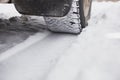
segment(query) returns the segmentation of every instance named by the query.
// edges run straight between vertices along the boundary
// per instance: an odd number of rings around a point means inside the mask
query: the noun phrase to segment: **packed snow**
[[[29,35],[29,38],[21,43],[11,48],[5,52],[0,56],[0,80],[120,80],[120,57],[120,26],[120,10],[119,12],[120,6],[120,2],[93,2],[91,17],[89,21],[89,26],[86,27],[80,35],[63,34],[59,34],[48,32],[50,31],[45,31],[41,32],[37,31],[36,34]],[[9,16],[6,13],[5,11],[5,16]]]
[[[22,15],[18,13],[15,8],[13,4],[0,4],[0,54],[4,52],[10,48],[13,47],[22,42],[28,38],[32,35],[36,34],[36,32],[43,33],[45,28],[47,27],[42,25],[43,24],[45,24],[43,18],[41,17],[34,16],[27,18],[31,20],[27,21],[23,21],[21,19],[23,18],[18,18]],[[25,20],[24,17],[23,20]]]
[[[77,41],[73,44],[69,50],[65,52],[65,53],[58,62],[55,67],[48,76],[47,80],[120,80],[120,58],[120,32],[120,15],[119,17],[120,12],[119,10],[120,6],[120,2],[114,3],[110,2],[106,3],[105,2],[97,3],[99,2],[94,2],[93,4],[91,20],[89,21],[89,25],[78,37]],[[116,36],[117,34],[117,37],[113,37]]]

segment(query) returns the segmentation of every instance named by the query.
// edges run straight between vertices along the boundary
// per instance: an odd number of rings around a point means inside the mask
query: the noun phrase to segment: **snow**
[[[111,39],[120,39],[120,33],[119,32],[117,33],[110,33],[105,36]]]
[[[1,16],[0,17],[1,18],[7,18],[7,19],[14,16],[20,16],[22,15],[18,13],[15,8],[13,4],[0,4],[0,15],[3,15]]]
[[[37,31],[38,33],[39,31],[40,35],[44,35],[41,33],[43,33],[45,28],[47,27],[42,25],[42,24],[46,24],[45,23],[43,19],[43,17],[34,16],[28,17],[32,20],[26,21],[25,20],[23,24],[23,22],[20,18],[18,18],[22,15],[18,13],[15,8],[13,4],[0,4],[0,10],[1,10],[0,12],[0,55],[4,55],[2,54],[1,53],[2,53],[11,48],[24,41],[28,38],[33,35],[35,36],[34,33],[35,35]],[[26,42],[30,42],[28,41],[30,40],[26,41]],[[11,54],[10,51],[9,54]],[[15,17],[18,16],[19,16],[19,17]],[[39,39],[34,39],[37,40]],[[40,38],[39,36],[38,38]],[[30,43],[32,43],[31,41]]]
[[[48,77],[47,80],[119,80],[120,78],[119,76],[120,72],[120,53],[119,55],[120,51],[120,38],[111,39],[110,36],[113,37],[114,37],[114,35],[118,37],[115,33],[120,31],[120,18],[119,14],[120,12],[119,10],[120,6],[120,2],[115,3],[109,2],[108,3],[102,2],[103,3],[94,2],[93,4],[91,20],[89,22],[90,25],[79,35],[78,39],[67,52],[65,52],[64,56],[61,57],[61,58],[56,65],[55,69],[51,71],[51,72]]]
[[[15,54],[9,58],[4,59],[0,64],[0,80],[17,80],[15,79],[20,80],[30,80],[28,79],[35,80],[33,79],[37,80],[41,79],[39,80],[45,79],[49,72],[53,69],[55,64],[59,58],[67,49],[71,44],[73,41],[75,37],[75,36],[68,35],[66,34],[67,35],[55,34],[49,34],[49,35],[34,44],[31,45],[33,46],[26,47],[28,48],[21,51],[16,54]],[[56,44],[57,42],[57,46]]]
[[[44,31],[41,35],[41,33],[34,34],[36,35],[30,37],[25,41],[12,48],[8,50],[2,54],[0,56],[0,62],[4,61],[4,60],[17,53],[20,51],[21,51],[26,48],[39,41],[46,37],[49,33],[44,33]]]
[[[91,18],[89,22],[89,26],[83,30],[83,32],[79,35],[58,34],[52,33],[38,33],[38,35],[34,35],[30,37],[25,41],[17,46],[16,46],[2,54],[5,55],[9,56],[7,57],[2,56],[5,58],[0,57],[1,62],[0,63],[0,80],[120,80],[120,57],[120,26],[120,15],[119,17],[120,11],[119,12],[120,6],[120,2],[114,2],[116,3],[110,2],[93,2],[92,13]],[[10,55],[9,51],[10,52],[15,54]],[[26,47],[24,46],[22,45],[26,45]]]

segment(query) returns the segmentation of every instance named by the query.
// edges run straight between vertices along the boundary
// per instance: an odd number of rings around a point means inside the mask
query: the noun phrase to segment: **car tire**
[[[91,10],[91,1],[89,0],[90,1],[89,5],[90,3],[89,8],[88,12],[87,10],[88,13],[87,14],[89,15],[85,16],[84,5],[85,5],[84,0],[73,0],[74,3],[74,1],[78,2],[79,6],[80,7],[74,7],[80,10],[77,11],[79,12],[74,12],[74,9],[71,9],[75,6],[72,6],[70,11],[69,12],[65,17],[44,17],[45,21],[48,26],[48,29],[51,31],[56,32],[71,33],[76,34],[80,34],[80,32],[81,32],[83,28],[85,28],[86,25],[87,27],[87,23],[88,19],[87,19],[90,15],[90,10],[91,12],[90,8]],[[72,20],[73,18],[76,19],[76,22],[73,22]],[[74,17],[71,15],[77,15],[77,17],[74,16]],[[76,6],[78,6],[77,4]],[[79,14],[76,14],[77,13]]]
[[[91,11],[92,0],[79,0],[79,2],[80,8],[79,6],[80,10],[79,8],[80,12],[80,16],[82,17],[80,17],[81,23],[82,28],[85,28],[88,24],[88,20],[90,19]],[[86,10],[87,7],[87,12]]]

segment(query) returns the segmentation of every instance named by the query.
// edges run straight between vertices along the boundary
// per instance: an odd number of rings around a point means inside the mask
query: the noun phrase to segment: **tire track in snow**
[[[50,70],[52,69],[59,58],[62,54],[66,54],[64,52],[69,48],[72,43],[76,40],[77,36],[68,34],[50,34],[50,35],[41,40],[30,46],[24,50],[21,51],[5,60],[0,63],[0,80],[41,80],[45,79],[47,75],[48,75]]]
[[[44,34],[46,33],[39,33],[35,34],[35,35],[28,38],[28,39],[23,42],[12,48],[11,48],[5,52],[1,54],[0,55],[0,62],[1,62],[10,57],[13,55],[14,55],[23,50],[37,42],[43,39],[49,35],[49,33]]]

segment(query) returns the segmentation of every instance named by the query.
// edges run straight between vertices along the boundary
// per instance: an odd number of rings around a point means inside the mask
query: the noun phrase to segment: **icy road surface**
[[[26,35],[28,36],[24,38],[20,37],[21,41],[18,41],[19,44],[17,46],[16,40],[8,42],[11,46],[14,43],[16,43],[14,47],[10,48],[6,51],[0,54],[0,80],[120,80],[120,27],[120,10],[119,12],[120,6],[120,2],[112,3],[114,2],[103,2],[99,3],[97,2],[93,2],[92,13],[91,19],[89,22],[89,26],[85,29],[83,31],[80,35],[76,36],[77,35],[63,34],[57,34],[49,32],[45,30],[40,31],[38,30],[38,26],[34,27],[39,31],[37,31],[32,34]],[[13,16],[13,15],[7,15],[5,11],[3,9],[3,13],[6,15],[1,17],[6,18]],[[16,13],[14,9],[10,9],[13,11],[14,15],[19,15],[20,14]],[[5,8],[13,8],[15,7],[9,5],[9,6]],[[3,7],[6,5],[0,5],[1,6]],[[29,26],[26,34],[28,30],[29,33]],[[4,39],[4,40],[8,39],[9,41],[9,38]],[[32,25],[31,27],[30,25],[30,31],[31,29]],[[5,36],[8,37],[8,35]]]

